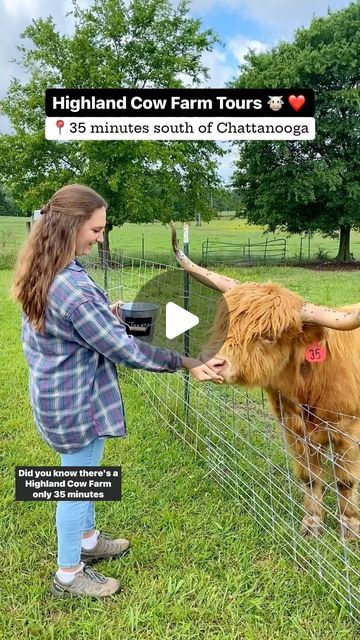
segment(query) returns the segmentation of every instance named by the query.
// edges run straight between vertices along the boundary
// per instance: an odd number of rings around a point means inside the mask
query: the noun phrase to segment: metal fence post
[[[106,230],[104,233],[104,240],[102,250],[102,264],[104,271],[104,288],[106,292],[108,289],[108,275],[107,270],[108,272],[107,257],[107,245]]]
[[[208,261],[208,252],[209,238],[207,238],[207,240],[202,243],[202,262],[203,266],[207,267]]]
[[[185,423],[188,423],[189,407],[190,396],[189,377],[189,372],[186,370],[184,380],[184,401]],[[190,287],[189,276],[188,272],[184,271],[183,273],[184,295],[184,306],[185,310],[189,310],[189,303]],[[183,228],[183,242],[184,252],[186,256],[189,256],[189,225],[186,223],[184,223]],[[190,340],[189,331],[184,331],[184,355],[189,357],[189,346]]]

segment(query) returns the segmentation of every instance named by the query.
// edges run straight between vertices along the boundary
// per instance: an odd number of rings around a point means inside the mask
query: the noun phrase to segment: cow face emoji
[[[270,99],[267,103],[272,111],[279,111],[284,103],[282,99],[283,96],[269,96]]]

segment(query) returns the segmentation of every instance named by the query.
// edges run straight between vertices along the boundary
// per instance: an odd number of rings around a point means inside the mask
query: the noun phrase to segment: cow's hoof
[[[307,536],[311,536],[316,537],[323,533],[324,529],[324,524],[322,520],[319,516],[313,515],[308,515],[303,518],[301,526],[301,534]]]
[[[340,527],[342,536],[348,540],[353,539],[358,539],[360,535],[360,522],[358,518],[354,517],[349,517],[342,515],[340,519]]]

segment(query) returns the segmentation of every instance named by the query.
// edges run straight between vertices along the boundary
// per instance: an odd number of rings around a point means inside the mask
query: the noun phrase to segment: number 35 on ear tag
[[[312,363],[318,363],[323,362],[326,358],[326,346],[322,345],[319,343],[314,343],[309,345],[306,349],[305,354],[305,358],[307,362]]]

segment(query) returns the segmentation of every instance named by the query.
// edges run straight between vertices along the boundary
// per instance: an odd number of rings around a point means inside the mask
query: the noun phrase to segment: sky
[[[190,0],[190,15],[201,20],[203,28],[211,28],[220,36],[223,46],[217,45],[213,51],[204,55],[204,63],[209,68],[210,78],[206,85],[210,87],[222,87],[234,77],[238,75],[238,69],[246,52],[250,48],[260,52],[271,48],[280,40],[292,41],[296,28],[308,26],[314,16],[325,16],[329,9],[335,11],[350,5],[348,0]],[[16,77],[23,81],[26,77],[23,70],[10,60],[20,57],[16,48],[21,42],[19,36],[26,26],[34,19],[52,15],[58,30],[62,33],[71,33],[73,24],[71,16],[66,17],[67,12],[72,8],[71,0],[57,0],[56,2],[47,0],[0,0],[0,98],[6,94],[11,78]],[[220,173],[225,180],[229,177],[233,166],[234,157],[232,152],[221,161]],[[0,114],[0,132],[8,132],[10,129],[8,120]],[[80,0],[79,4],[83,7],[91,5],[91,0]]]

